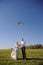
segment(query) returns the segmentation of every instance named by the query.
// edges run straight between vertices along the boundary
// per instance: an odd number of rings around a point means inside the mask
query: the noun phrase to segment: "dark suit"
[[[23,59],[26,59],[26,55],[25,46],[21,47]]]

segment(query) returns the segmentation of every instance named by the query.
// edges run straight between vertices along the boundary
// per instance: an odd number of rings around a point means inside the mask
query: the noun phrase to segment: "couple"
[[[15,47],[12,52],[11,55],[12,58],[17,60],[18,59],[19,49],[20,48],[21,48],[23,59],[26,59],[25,47],[25,42],[23,38],[22,39],[22,40],[20,44],[17,43],[19,42],[16,42]]]

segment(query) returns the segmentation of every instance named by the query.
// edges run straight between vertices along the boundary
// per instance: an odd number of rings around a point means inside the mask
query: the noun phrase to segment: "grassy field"
[[[21,49],[18,57],[19,57],[19,60],[15,60],[10,57],[11,53],[11,50],[0,50],[0,65],[43,65],[43,49],[26,49],[26,54],[27,60],[23,60],[22,57]]]

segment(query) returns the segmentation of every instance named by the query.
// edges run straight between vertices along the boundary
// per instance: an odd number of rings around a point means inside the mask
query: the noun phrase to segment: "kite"
[[[19,26],[22,26],[23,24],[22,20],[21,22],[20,20],[18,23]]]

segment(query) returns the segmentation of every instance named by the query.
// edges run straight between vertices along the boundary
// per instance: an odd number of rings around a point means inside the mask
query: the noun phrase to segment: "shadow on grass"
[[[43,62],[40,62],[39,65],[43,65]]]
[[[18,60],[43,60],[42,58],[28,58],[24,59],[22,58],[18,58]]]

